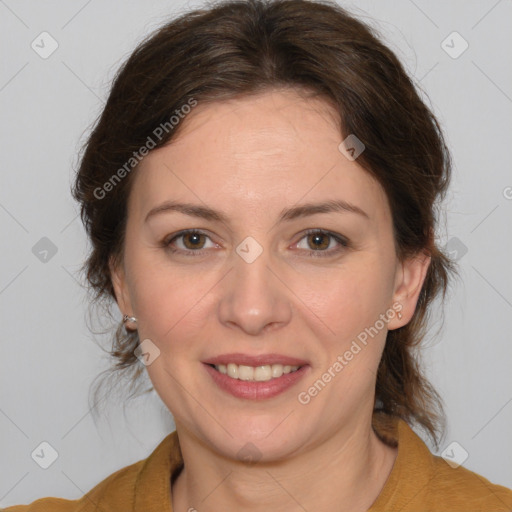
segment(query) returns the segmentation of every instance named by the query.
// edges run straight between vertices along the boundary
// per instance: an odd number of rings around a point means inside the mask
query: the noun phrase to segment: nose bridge
[[[286,289],[275,275],[275,262],[268,247],[264,247],[255,237],[248,236],[239,243],[232,256],[234,267],[222,298],[220,308],[220,315],[223,322],[234,324],[252,334],[256,334],[270,324],[283,324],[288,322],[290,318],[290,305]]]
[[[245,285],[247,291],[251,288],[255,294],[260,290],[269,290],[270,285],[269,281],[270,275],[269,267],[272,259],[269,247],[261,244],[254,238],[250,236],[244,239],[236,248],[233,257],[235,268],[235,273],[238,285]],[[258,299],[254,295],[253,300]]]

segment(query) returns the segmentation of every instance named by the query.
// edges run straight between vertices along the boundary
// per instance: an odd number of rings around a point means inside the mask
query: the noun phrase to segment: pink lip
[[[238,379],[234,379],[226,375],[221,373],[209,364],[203,363],[204,367],[218,386],[223,390],[238,398],[257,400],[261,400],[274,397],[282,393],[290,388],[300,380],[309,370],[309,365],[303,366],[294,372],[282,375],[281,377],[272,379],[268,381],[243,381]]]
[[[222,364],[226,365],[232,363],[239,365],[254,366],[252,367],[276,364],[295,366],[303,366],[308,364],[307,361],[278,354],[264,354],[256,356],[252,356],[247,354],[237,353],[233,353],[229,354],[224,354],[207,359],[202,363],[217,365]]]

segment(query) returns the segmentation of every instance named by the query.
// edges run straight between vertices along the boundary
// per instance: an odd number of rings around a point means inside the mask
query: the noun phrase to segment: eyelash
[[[320,229],[308,229],[297,243],[298,243],[309,235],[316,234],[322,234],[330,237],[340,244],[341,246],[334,250],[305,250],[309,253],[309,257],[317,258],[318,257],[328,257],[338,253],[349,247],[348,241],[342,237],[334,233]],[[204,235],[209,238],[210,238],[207,234],[199,230],[193,229],[188,229],[179,232],[166,242],[165,239],[162,245],[172,253],[179,253],[193,257],[203,255],[205,250],[188,250],[176,249],[171,246],[172,242],[179,238],[188,234],[195,234]]]

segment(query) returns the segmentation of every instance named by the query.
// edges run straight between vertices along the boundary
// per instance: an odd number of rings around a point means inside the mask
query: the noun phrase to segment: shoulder
[[[173,471],[181,469],[182,459],[176,430],[163,439],[160,443],[148,457],[116,471],[103,480],[78,500],[71,500],[49,497],[39,499],[27,505],[18,505],[0,509],[3,512],[90,512],[100,510],[104,512],[112,512],[122,510],[147,510],[156,503],[161,510],[169,510],[170,476]]]
[[[26,505],[18,505],[1,509],[2,512],[86,512],[100,510],[106,512],[112,510],[112,502],[119,506],[130,506],[137,477],[146,459],[144,459],[121,469],[110,475],[93,488],[82,497],[76,500],[72,500],[50,497],[38,499],[31,503]]]
[[[493,483],[481,475],[462,466],[452,467],[442,458],[431,454],[432,462],[431,480],[426,493],[431,495],[430,501],[433,505],[436,501],[453,507],[457,506],[461,508],[453,509],[454,510],[497,511],[512,511],[512,490],[500,485]]]
[[[385,417],[374,417],[374,427],[381,438],[390,444],[398,444],[398,454],[388,479],[378,498],[370,510],[374,512],[381,512],[395,509],[404,512],[439,512],[443,511],[458,512],[510,512],[512,508],[512,490],[492,482],[480,475],[460,465],[450,464],[442,457],[432,454],[424,442],[414,430],[402,419]]]

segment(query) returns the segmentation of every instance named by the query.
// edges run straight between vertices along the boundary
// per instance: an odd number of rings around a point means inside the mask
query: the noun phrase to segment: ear
[[[388,322],[388,330],[396,329],[405,325],[410,321],[415,311],[417,302],[431,261],[431,257],[429,253],[423,251],[409,257],[404,262],[398,262],[395,283],[395,289],[393,297],[393,304],[399,303],[402,308],[396,307],[392,308],[403,313],[400,319],[396,316]]]
[[[116,301],[121,312],[124,315],[132,316],[133,314],[130,298],[129,296],[123,264],[115,261],[114,257],[109,258],[109,266],[112,283],[116,297]]]

